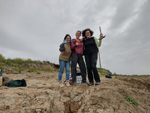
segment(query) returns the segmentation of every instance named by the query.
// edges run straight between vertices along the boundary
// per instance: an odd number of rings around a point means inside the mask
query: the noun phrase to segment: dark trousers
[[[89,54],[85,54],[85,59],[88,72],[88,78],[90,83],[93,83],[93,75],[94,73],[94,78],[96,82],[100,82],[100,78],[96,67],[97,63],[97,53],[95,52],[96,53]]]
[[[82,55],[78,54],[74,54],[74,52],[71,57],[71,74],[73,82],[76,82],[76,75],[77,71],[76,73],[77,62],[79,65],[80,69],[82,78],[82,82],[86,82],[86,69],[84,61]]]

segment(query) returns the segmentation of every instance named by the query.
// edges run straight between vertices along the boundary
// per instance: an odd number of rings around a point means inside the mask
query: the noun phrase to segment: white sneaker
[[[66,81],[66,86],[70,86],[69,80]]]
[[[59,85],[60,87],[64,87],[64,83],[61,81],[59,81]]]

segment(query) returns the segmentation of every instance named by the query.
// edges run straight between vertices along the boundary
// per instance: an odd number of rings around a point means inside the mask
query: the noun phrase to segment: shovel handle
[[[99,25],[99,29],[101,35],[102,34],[101,27]]]

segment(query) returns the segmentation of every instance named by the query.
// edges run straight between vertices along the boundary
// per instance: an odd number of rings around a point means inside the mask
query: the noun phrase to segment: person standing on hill
[[[76,73],[77,63],[79,64],[79,65],[82,77],[82,83],[86,83],[86,70],[84,61],[82,55],[83,55],[84,47],[83,43],[81,39],[79,39],[81,35],[81,31],[78,30],[75,35],[76,35],[76,39],[73,39],[71,45],[72,54],[71,57],[71,70],[72,82],[75,83],[76,81],[76,75],[77,71]]]
[[[70,84],[69,83],[70,69],[70,63],[71,49],[71,37],[68,33],[64,38],[64,40],[62,44],[60,45],[60,49],[59,49],[61,53],[60,52],[59,60],[60,70],[59,68],[58,81],[61,82],[59,83],[63,85],[62,79],[62,75],[64,71],[64,67],[66,71],[66,78],[65,83],[68,87]]]
[[[88,84],[89,86],[94,85],[93,75],[94,73],[94,78],[96,83],[95,84],[95,85],[99,85],[100,83],[100,79],[97,69],[96,64],[97,66],[97,58],[99,50],[98,47],[102,46],[101,45],[102,39],[106,36],[100,35],[99,42],[97,38],[93,37],[93,31],[88,28],[89,29],[86,29],[82,31],[82,35],[84,38],[83,37],[84,48],[84,52],[86,64],[88,73],[89,84]]]

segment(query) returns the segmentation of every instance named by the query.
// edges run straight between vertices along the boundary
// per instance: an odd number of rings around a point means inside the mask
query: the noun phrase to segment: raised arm
[[[102,42],[102,40],[100,38],[99,40],[95,37],[94,37],[97,47],[100,47]]]
[[[65,50],[64,44],[63,42],[60,46],[59,51],[62,52]]]

